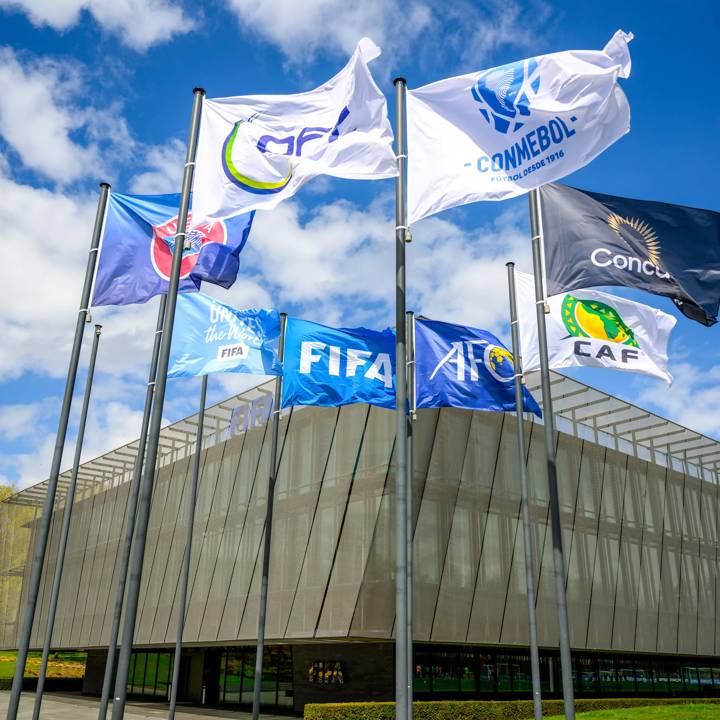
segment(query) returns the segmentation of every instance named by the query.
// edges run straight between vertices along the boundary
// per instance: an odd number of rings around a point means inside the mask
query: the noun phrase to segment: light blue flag
[[[267,375],[281,375],[282,369],[278,354],[280,327],[279,313],[274,310],[258,309],[238,310],[199,292],[178,296],[168,374],[169,378],[198,376],[218,372],[231,372]]]
[[[297,405],[324,406],[337,406],[354,403],[367,403],[387,408],[395,408],[395,334],[390,328],[380,332],[363,328],[349,328],[335,329],[304,320],[289,318],[286,324],[282,397],[282,407]]]

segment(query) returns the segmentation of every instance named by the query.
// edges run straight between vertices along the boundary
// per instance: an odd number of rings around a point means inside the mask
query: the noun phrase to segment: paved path
[[[78,695],[52,693],[44,697],[41,714],[42,720],[97,720],[98,700]],[[126,720],[154,720],[167,717],[167,703],[141,703],[133,702],[127,704],[125,715]],[[187,708],[179,706],[176,713],[177,720],[204,720],[208,718],[233,718],[237,720],[249,720],[251,716],[249,712],[231,712],[223,710],[200,710],[196,708]],[[31,720],[34,700],[34,693],[23,693],[18,720]],[[0,692],[0,716],[4,718],[8,703],[9,692]],[[288,720],[288,716],[283,717],[263,714],[262,720]],[[112,715],[108,711],[108,718]]]

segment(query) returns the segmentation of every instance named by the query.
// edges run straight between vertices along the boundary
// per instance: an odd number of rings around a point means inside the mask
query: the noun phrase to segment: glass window
[[[667,662],[666,667],[667,665],[669,688],[671,692],[682,692],[685,688],[681,668],[679,664],[674,662]]]
[[[618,689],[614,661],[612,658],[602,657],[597,658],[598,668],[598,673],[599,691],[603,694],[615,693]]]
[[[460,672],[460,688],[462,692],[473,692],[477,690],[476,665],[474,655],[470,652],[463,652],[460,657],[461,661]]]
[[[446,651],[432,651],[432,689],[434,693],[453,692],[457,692],[460,688],[460,683],[458,661],[458,652],[454,650]]]
[[[532,692],[532,679],[530,661],[529,655],[513,655],[512,670],[513,692],[519,693]]]
[[[292,708],[294,703],[293,694],[293,664],[292,651],[290,646],[279,646],[278,651],[277,671],[278,677],[278,683],[277,702],[278,706]]]
[[[167,698],[172,675],[173,655],[170,653],[158,653],[155,696]]]
[[[430,680],[431,674],[431,663],[429,650],[422,649],[414,652],[414,671],[413,688],[414,692],[431,692]]]
[[[478,688],[481,692],[490,693],[496,691],[497,672],[494,655],[487,653],[477,655],[478,679]]]
[[[623,693],[632,693],[636,691],[634,662],[633,659],[619,656],[616,660],[616,666],[619,691]]]
[[[576,658],[576,664],[579,676],[580,683],[579,692],[590,694],[597,692],[597,678],[596,673],[595,658],[591,657],[583,657],[581,656]]]
[[[131,675],[132,694],[142,694],[144,682],[145,667],[147,658],[147,653],[137,653],[133,674]]]
[[[699,684],[698,669],[696,665],[692,664],[684,664],[682,668],[682,672],[685,683],[685,691],[695,693],[699,692]]]
[[[708,665],[700,665],[698,668],[698,672],[700,691],[704,693],[713,689],[713,675],[711,667]]]
[[[635,667],[635,674],[637,690],[638,694],[643,695],[647,695],[652,694],[654,690],[653,685],[653,679],[652,666],[649,659],[640,658],[636,660]]]
[[[668,675],[666,663],[663,661],[655,660],[652,662],[653,684],[654,692],[659,693],[664,693],[668,692]]]
[[[145,676],[143,691],[143,695],[154,695],[155,691],[158,657],[158,653],[148,653],[147,656]]]
[[[512,663],[513,657],[509,655],[499,654],[497,657],[496,665],[497,669],[497,693],[512,692]]]
[[[224,652],[221,659],[221,702],[229,704],[239,704],[242,684],[242,650]]]

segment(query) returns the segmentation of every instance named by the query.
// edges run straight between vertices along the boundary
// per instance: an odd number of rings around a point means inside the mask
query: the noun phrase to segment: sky
[[[370,36],[384,52],[370,67],[394,114],[392,79],[402,74],[410,87],[544,53],[573,49],[601,49],[618,28],[634,33],[631,77],[622,83],[632,109],[632,131],[565,182],[592,191],[718,210],[720,111],[715,54],[720,37],[720,8],[714,0],[568,2],[500,0],[437,2],[426,0],[302,0],[218,0],[202,3],[185,0],[0,0],[0,246],[7,270],[0,284],[0,483],[21,488],[47,478],[100,183],[107,180],[118,192],[155,194],[179,191],[194,86],[205,87],[208,97],[305,91],[321,84],[343,67],[360,37]],[[259,211],[233,288],[208,292],[237,307],[271,307],[324,323],[384,328],[394,321],[394,181],[356,182],[317,178],[273,211]],[[531,270],[527,198],[522,197],[497,203],[479,203],[448,211],[416,223],[408,249],[408,307],[429,317],[486,328],[509,342],[505,261],[514,260],[520,269]],[[634,291],[621,292],[679,317],[669,348],[673,386],[639,375],[584,369],[569,374],[701,432],[720,438],[720,327],[706,328],[679,315],[667,299]],[[86,460],[138,437],[158,302],[155,298],[145,305],[93,309],[93,320],[104,324],[83,456]],[[164,414],[169,423],[195,412],[201,381],[190,379],[169,382]],[[87,331],[62,469],[71,462],[92,333]],[[216,375],[209,382],[208,402],[217,402],[249,385],[246,377]]]

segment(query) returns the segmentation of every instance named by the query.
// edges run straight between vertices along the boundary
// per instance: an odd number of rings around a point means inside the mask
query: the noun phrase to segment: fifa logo
[[[538,66],[536,59],[528,59],[495,68],[480,75],[471,90],[473,98],[480,104],[480,112],[486,121],[497,131],[504,134],[517,131],[525,124],[524,118],[528,118],[531,114],[527,92],[527,87],[537,94],[540,84],[540,77],[532,77]]]

